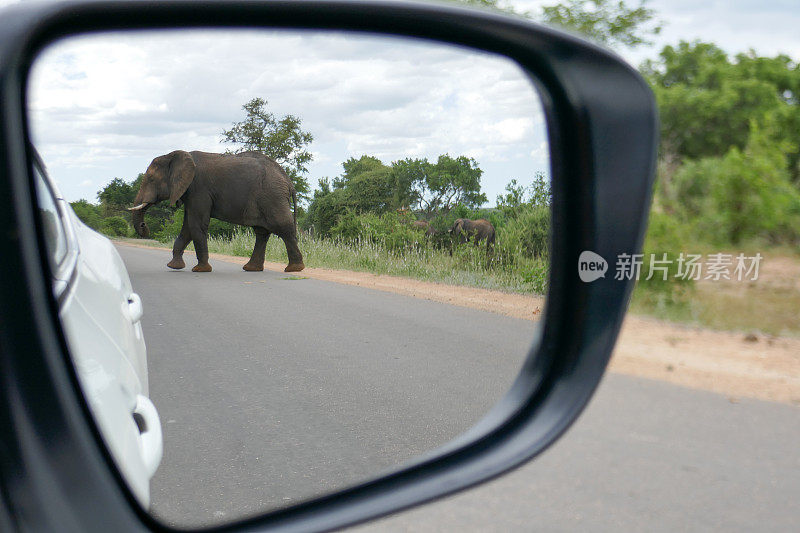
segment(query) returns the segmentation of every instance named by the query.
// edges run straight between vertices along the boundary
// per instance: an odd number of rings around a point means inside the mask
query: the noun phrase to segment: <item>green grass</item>
[[[503,267],[487,262],[485,246],[476,247],[469,245],[457,247],[451,256],[447,250],[436,249],[429,245],[412,247],[399,251],[391,251],[379,243],[363,241],[348,242],[343,240],[315,238],[306,234],[299,234],[299,244],[307,267],[313,267],[366,272],[404,277],[420,280],[522,293],[543,294],[546,282],[547,264],[545,260],[527,260],[517,268]],[[250,257],[256,238],[250,229],[236,230],[231,240],[210,237],[208,241],[209,252],[244,257]],[[280,238],[273,236],[268,241],[265,260],[276,262],[288,262],[285,246]],[[171,247],[171,242],[146,241],[158,246]],[[194,250],[191,244],[187,250]]]
[[[636,314],[643,314],[670,321],[692,324],[717,330],[747,332],[755,331],[770,335],[785,336],[800,336],[800,318],[797,313],[800,308],[800,291],[789,289],[779,289],[751,284],[739,289],[731,284],[716,284],[708,283],[700,286],[692,293],[683,298],[666,301],[657,295],[637,293],[631,302],[631,311]]]
[[[631,309],[634,313],[644,314],[671,321],[693,324],[718,330],[748,332],[755,331],[770,335],[785,336],[800,336],[800,291],[792,287],[775,287],[765,283],[707,282],[698,284],[695,289],[683,297],[665,301],[652,294],[637,293],[632,302]]]

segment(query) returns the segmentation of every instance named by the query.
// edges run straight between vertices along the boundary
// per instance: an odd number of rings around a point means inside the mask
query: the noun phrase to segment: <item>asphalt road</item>
[[[533,339],[533,323],[392,294],[273,272],[247,273],[234,263],[212,262],[214,272],[203,274],[166,269],[171,252],[120,246],[120,252],[145,306],[143,325],[148,348],[150,395],[159,411],[164,429],[165,458],[151,484],[153,512],[173,524],[195,525],[235,518],[283,506],[367,479],[449,441],[479,420],[510,386]]]
[[[475,423],[510,386],[534,335],[532,322],[376,291],[271,272],[245,273],[237,265],[216,261],[211,275],[166,269],[170,251],[118,247],[145,307],[144,327],[148,346],[151,396],[161,415],[165,438],[165,457],[151,485],[153,514],[168,523],[184,527],[218,523],[293,503],[374,476],[447,441]],[[651,530],[795,530],[800,520],[800,408],[747,400],[732,403],[725,397],[651,381],[611,375],[605,381],[586,413],[561,441],[538,460],[497,481],[437,503],[361,527],[366,530],[412,531]]]

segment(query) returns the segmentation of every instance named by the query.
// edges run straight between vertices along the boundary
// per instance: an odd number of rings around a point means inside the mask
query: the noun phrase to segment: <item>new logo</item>
[[[605,274],[608,269],[608,264],[604,258],[596,253],[588,250],[582,252],[579,257],[578,264],[578,273],[581,280],[588,283],[605,276]]]

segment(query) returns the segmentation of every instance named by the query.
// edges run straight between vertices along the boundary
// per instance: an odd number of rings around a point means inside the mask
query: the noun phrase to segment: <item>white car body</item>
[[[36,167],[40,208],[43,204],[42,196],[48,192],[41,187],[46,184],[58,210],[65,235],[66,251],[58,265],[51,263],[54,278],[54,291],[59,302],[61,323],[84,395],[111,454],[134,495],[144,508],[149,507],[150,494],[149,483],[161,460],[163,452],[162,432],[158,413],[149,398],[146,350],[141,324],[142,306],[139,296],[133,291],[126,267],[110,240],[84,225],[46,177],[44,170]],[[52,214],[44,226],[52,226]],[[55,257],[62,257],[60,249]]]

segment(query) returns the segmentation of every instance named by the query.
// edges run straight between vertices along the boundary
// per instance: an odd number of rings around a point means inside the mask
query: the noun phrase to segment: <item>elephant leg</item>
[[[296,231],[293,223],[283,226],[279,235],[282,239],[286,247],[289,263],[284,270],[286,272],[297,272],[302,271],[305,267],[303,260],[303,257],[299,249]]]
[[[265,251],[267,243],[271,233],[264,228],[260,227],[253,227],[256,237],[254,248],[250,260],[243,266],[243,270],[248,271],[263,271],[264,269]]]
[[[170,268],[175,269],[181,269],[185,268],[185,263],[182,257],[184,250],[191,240],[191,237],[189,229],[185,219],[180,232],[173,245],[173,259],[166,265]]]
[[[206,215],[201,218],[189,221],[190,234],[195,247],[195,251],[198,262],[196,266],[192,268],[192,272],[211,272],[212,268],[208,262],[208,248],[207,244],[208,228],[210,217]]]

